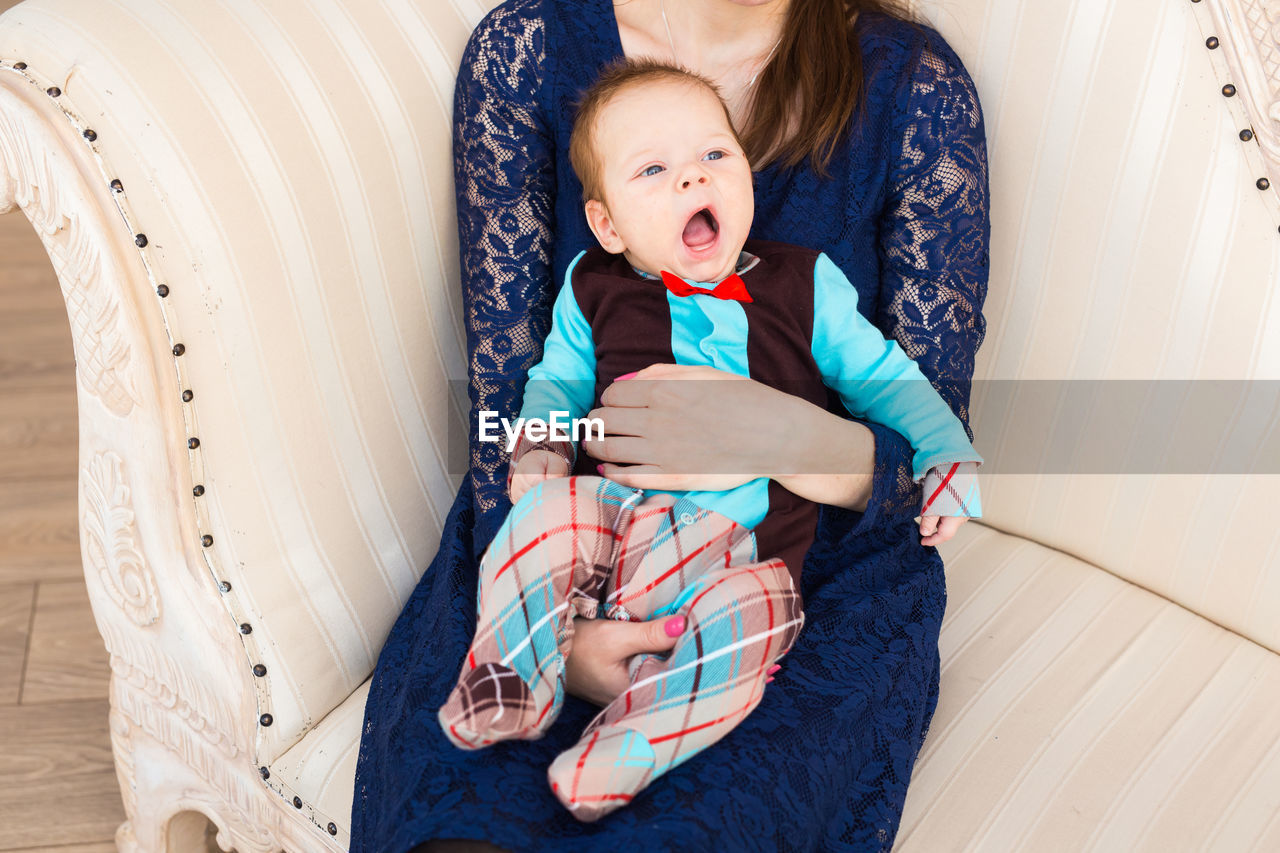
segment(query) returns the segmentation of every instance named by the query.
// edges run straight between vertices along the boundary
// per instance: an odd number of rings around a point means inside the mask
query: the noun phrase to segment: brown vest
[[[816,251],[780,243],[750,240],[743,248],[761,260],[741,276],[753,301],[742,304],[748,324],[747,357],[751,378],[826,408],[830,399],[811,352]],[[675,363],[671,345],[672,323],[664,283],[638,275],[622,255],[612,255],[596,246],[573,267],[572,284],[575,299],[591,329],[597,366],[594,406],[599,405],[601,392],[618,377],[657,363]],[[765,520],[754,529],[760,561],[780,556],[786,563],[799,590],[802,561],[813,539],[818,513],[815,503],[798,497],[771,480],[768,487],[769,509]],[[595,475],[598,462],[583,450],[573,473]]]

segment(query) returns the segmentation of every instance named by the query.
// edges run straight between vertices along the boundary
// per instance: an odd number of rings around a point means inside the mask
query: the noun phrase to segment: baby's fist
[[[530,450],[521,457],[514,469],[509,487],[510,500],[514,505],[532,487],[544,481],[569,475],[569,466],[567,460],[558,454],[547,450]]]
[[[928,546],[935,546],[952,538],[958,529],[969,518],[960,516],[923,516],[920,522],[921,544]]]

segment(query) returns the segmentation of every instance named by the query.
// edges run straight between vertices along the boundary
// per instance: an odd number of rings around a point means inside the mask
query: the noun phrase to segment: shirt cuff
[[[979,463],[971,461],[961,461],[938,465],[930,469],[924,478],[920,515],[981,518],[982,512],[977,473]]]

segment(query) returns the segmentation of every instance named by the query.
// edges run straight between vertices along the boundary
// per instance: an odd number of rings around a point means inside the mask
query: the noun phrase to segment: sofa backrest
[[[181,408],[192,438],[191,480],[175,486],[194,561],[229,586],[225,631],[239,637],[238,624],[251,624],[243,665],[264,664],[266,677],[251,679],[273,724],[259,728],[258,759],[268,764],[368,678],[394,620],[431,559],[465,464],[465,355],[456,254],[450,123],[455,75],[466,36],[492,3],[431,0],[133,0],[117,3],[32,0],[7,13],[0,28],[0,57],[25,59],[25,72],[60,88],[59,104],[94,130],[105,181],[120,180],[129,222],[120,221],[120,244],[134,252],[132,229],[146,235],[151,287],[124,297],[159,311],[182,356],[157,353],[193,398],[139,401],[148,406]],[[214,539],[202,550],[198,536],[207,530]]]
[[[1272,496],[1280,483],[1280,174],[1280,23],[1274,4],[1243,0],[1026,3],[1021,0],[926,0],[915,7],[942,32],[971,71],[984,106],[991,166],[992,241],[986,339],[978,357],[972,406],[975,443],[984,456],[984,523],[1069,552],[1280,652],[1280,533]]]

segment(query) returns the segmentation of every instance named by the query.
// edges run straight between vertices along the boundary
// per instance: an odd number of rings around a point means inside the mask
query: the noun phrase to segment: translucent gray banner
[[[981,474],[1131,474],[1135,475],[1280,474],[1280,380],[989,380],[972,382],[969,421],[976,451],[984,458]],[[672,398],[714,413],[732,411],[725,382],[684,380],[669,388],[673,380],[627,381],[637,383],[627,394],[641,401]],[[855,409],[863,420],[876,420],[877,407],[892,399],[910,399],[921,391],[921,382],[854,382],[839,389],[849,400],[862,402]],[[525,397],[545,402],[594,399],[594,383],[530,383]],[[832,458],[807,473],[867,473],[857,461]],[[702,461],[696,455],[685,473],[769,473],[732,470],[724,462]],[[469,439],[454,428],[450,435],[450,460],[466,460]],[[501,452],[508,440],[498,418],[515,418],[515,412],[495,412],[487,418]],[[741,427],[726,423],[721,441],[732,442]],[[961,383],[943,384],[943,397],[955,398]],[[829,399],[834,410],[847,415],[834,393]],[[466,399],[465,383],[453,390]],[[478,428],[477,412],[472,412],[473,432]]]

